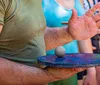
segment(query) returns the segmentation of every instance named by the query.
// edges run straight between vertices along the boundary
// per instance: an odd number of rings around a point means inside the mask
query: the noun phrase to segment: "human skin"
[[[100,85],[100,66],[97,66],[96,69],[96,73],[97,81],[97,85]]]
[[[79,68],[74,68],[70,69],[64,68],[47,68],[43,69],[29,66],[24,65],[13,62],[2,58],[0,58],[0,84],[3,85],[40,85],[49,83],[55,81],[67,78],[71,76],[76,73],[81,71],[85,69]],[[61,29],[56,28],[54,29],[46,29],[44,37],[46,42],[46,49],[49,49],[54,48],[60,45],[62,45],[71,41],[75,39],[79,40],[86,39],[90,38],[96,34],[97,34],[98,27],[97,27],[95,22],[92,18],[91,11],[96,11],[93,9],[92,8],[90,12],[88,12],[89,16],[85,15],[81,17],[78,17],[77,14],[75,10],[73,10],[73,14],[70,21],[69,20],[69,25],[68,27],[64,27]],[[0,30],[2,33],[3,26],[4,25],[0,25]],[[99,4],[93,8],[100,7],[100,4]],[[91,25],[93,26],[91,29]],[[79,23],[82,22],[84,23]],[[87,20],[87,24],[86,22]],[[54,44],[55,43],[57,44]]]
[[[96,73],[97,81],[97,85],[100,85],[100,66],[97,66],[96,69]],[[99,13],[94,16],[93,17],[96,22],[97,22],[97,25],[100,29],[100,23],[99,16],[100,18],[100,13]],[[95,46],[94,48],[96,49]],[[99,8],[99,10],[100,10],[100,9]],[[99,33],[98,32],[98,34],[99,34]],[[92,83],[92,85],[93,85],[93,84]]]
[[[57,2],[65,8],[69,9],[73,9],[74,8],[74,4],[75,4],[74,0],[56,0]]]
[[[87,74],[86,78],[84,82],[84,85],[96,85],[96,72],[95,67],[91,67],[93,68],[88,68],[87,70]],[[91,40],[89,39],[85,40],[82,40],[78,41],[78,45],[80,49],[80,52],[85,53],[93,53],[92,49]],[[74,8],[74,4],[75,2],[74,1],[76,0],[56,0],[56,2],[60,4],[62,6],[67,9],[71,9]],[[98,19],[99,19],[98,15],[97,14],[95,18]],[[97,24],[98,24],[98,23],[97,22]]]
[[[85,80],[83,80],[82,85],[97,85],[96,76],[96,71],[95,67],[92,67],[87,69],[87,74]],[[93,51],[91,41],[90,39],[86,39],[88,40],[84,40],[78,41],[79,48],[80,52],[85,53],[93,53]]]
[[[73,40],[84,40],[88,39],[92,37],[98,33],[100,33],[100,29],[97,29],[100,27],[97,21],[97,17],[98,18],[99,21],[100,17],[98,17],[96,16],[99,14],[97,14],[93,16],[93,15],[97,8],[98,9],[100,7],[100,3],[97,4],[92,8],[88,11],[87,11],[85,15],[79,17],[77,14],[76,10],[74,9],[72,10],[73,12],[71,19],[69,20],[68,27],[63,27],[60,29],[54,28],[56,29],[52,28],[50,30],[48,26],[45,32],[45,36],[46,48],[48,50],[58,47],[57,46],[66,44],[72,41]],[[56,42],[55,40],[56,38]]]

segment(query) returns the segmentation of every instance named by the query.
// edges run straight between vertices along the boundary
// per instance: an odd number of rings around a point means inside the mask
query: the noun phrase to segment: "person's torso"
[[[1,56],[6,56],[12,59],[18,60],[20,61],[21,59],[19,58],[22,58],[22,61],[30,61],[35,58],[37,57],[45,54],[44,36],[44,31],[46,26],[45,25],[45,20],[42,12],[41,1],[42,0],[8,0],[10,1],[8,9],[5,16],[5,20],[3,29],[0,35],[0,52]]]

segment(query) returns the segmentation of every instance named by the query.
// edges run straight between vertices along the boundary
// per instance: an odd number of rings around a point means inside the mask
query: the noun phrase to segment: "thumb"
[[[96,47],[92,46],[92,49],[95,50],[96,50]]]
[[[83,81],[83,85],[88,85],[88,82],[86,81],[86,77]]]
[[[100,34],[100,29],[98,29],[97,32],[97,34]]]
[[[74,9],[72,9],[72,15],[70,20],[77,20],[78,15],[76,10]]]

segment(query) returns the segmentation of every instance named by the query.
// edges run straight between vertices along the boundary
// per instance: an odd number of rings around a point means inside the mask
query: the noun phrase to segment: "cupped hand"
[[[82,71],[86,69],[87,68],[47,68],[48,69],[46,69],[48,73],[49,71],[49,73],[54,79],[55,80],[60,80],[68,78],[77,73]]]

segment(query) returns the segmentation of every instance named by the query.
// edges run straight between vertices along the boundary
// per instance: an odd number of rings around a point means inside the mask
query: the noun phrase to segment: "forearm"
[[[0,85],[39,85],[46,84],[52,81],[54,81],[53,77],[50,75],[49,74],[49,73],[44,70],[37,68],[24,65],[19,64],[9,61],[5,59],[0,58]]]
[[[96,77],[96,68],[94,67],[90,67],[92,68],[88,68],[87,71],[87,75],[95,75]]]
[[[48,50],[58,47],[56,46],[60,46],[63,45],[72,41],[73,39],[70,35],[67,30],[67,27],[57,28],[50,28],[48,26],[45,32],[45,40],[46,46],[46,50]]]
[[[48,84],[48,83],[63,79],[69,78],[70,77],[78,72],[85,70],[85,69],[80,68],[78,69],[79,68],[74,69],[76,68],[70,69],[61,68],[63,69],[59,68],[48,68],[42,69],[34,67],[28,66],[21,64],[16,63],[5,59],[0,58],[0,85],[41,85]]]
[[[79,51],[79,52],[86,53],[93,53],[91,41],[90,39],[86,39],[88,40],[84,40],[78,41]]]
[[[91,41],[92,40],[88,39],[86,40],[78,41],[79,49],[80,52],[85,53],[93,53]],[[96,74],[96,72],[95,67],[92,67],[87,69],[87,73],[88,75],[95,74]]]

